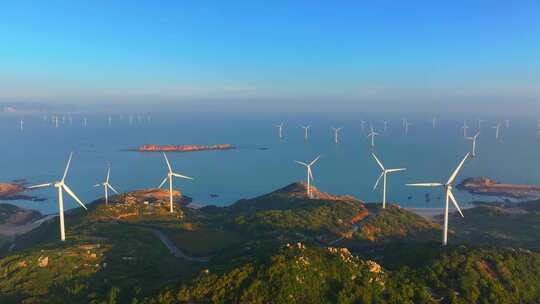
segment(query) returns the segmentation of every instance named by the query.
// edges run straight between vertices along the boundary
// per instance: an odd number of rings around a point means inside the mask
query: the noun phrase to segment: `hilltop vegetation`
[[[232,303],[237,302],[266,303],[536,303],[540,300],[540,252],[493,246],[498,245],[526,248],[537,251],[540,220],[536,212],[523,211],[519,213],[492,207],[483,207],[466,210],[464,219],[453,216],[451,220],[450,248],[440,247],[440,226],[395,205],[386,209],[346,196],[334,196],[314,190],[314,199],[307,199],[305,184],[295,183],[276,191],[253,199],[242,200],[228,207],[210,206],[198,209],[186,208],[181,200],[177,200],[174,213],[169,213],[168,197],[159,195],[151,199],[136,192],[110,197],[109,206],[98,200],[89,205],[89,210],[75,209],[66,214],[67,242],[58,242],[58,218],[50,219],[36,229],[17,238],[10,252],[6,246],[0,262],[0,303],[59,303],[178,303],[195,302]],[[524,228],[531,233],[523,236]]]

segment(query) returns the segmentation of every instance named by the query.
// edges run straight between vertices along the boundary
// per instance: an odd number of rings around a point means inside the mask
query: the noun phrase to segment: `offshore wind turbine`
[[[20,119],[20,131],[23,132],[24,130],[24,120],[22,119]]]
[[[109,189],[113,191],[114,193],[119,194],[119,192],[109,183],[110,177],[110,167],[109,165],[107,172],[106,178],[104,182],[99,184],[94,185],[94,187],[98,187],[103,186],[104,188],[104,192],[106,205],[108,205],[108,191]]]
[[[300,126],[304,129],[304,140],[307,141],[308,141],[309,130],[311,126],[311,125],[305,125]]]
[[[283,131],[282,133],[284,124],[282,121],[280,124],[274,125],[274,127],[278,128],[278,133],[279,139],[282,139],[283,137]]]
[[[169,188],[170,208],[170,212],[173,213],[173,177],[183,178],[186,179],[193,180],[193,178],[186,176],[173,172],[172,168],[168,159],[165,153],[163,153],[168,169],[167,177],[165,177],[165,178],[159,186],[158,188],[162,188],[164,184],[168,181],[169,181]]]
[[[387,132],[388,128],[388,122],[387,120],[383,120],[383,131],[386,132]]]
[[[500,124],[496,124],[498,125],[491,127],[496,130],[495,135],[496,140],[498,140],[500,136],[500,132],[501,124],[499,123]]]
[[[482,126],[482,124],[484,121],[485,120],[479,119],[477,120],[478,126],[478,130],[481,130]]]
[[[55,128],[58,128],[59,126],[59,121],[58,116],[55,116]]]
[[[409,127],[413,124],[411,123],[405,119],[404,122],[404,128],[405,136],[407,136],[409,132]]]
[[[108,118],[108,125],[111,126],[112,124],[112,116],[109,115]]]
[[[365,124],[368,122],[364,120],[362,120],[360,121],[361,125],[361,129],[363,133],[365,130]]]
[[[465,120],[464,123],[462,127],[461,128],[463,131],[463,137],[467,137],[467,131],[469,128]]]
[[[463,218],[464,217],[458,204],[452,192],[453,184],[456,178],[468,157],[469,157],[469,153],[467,153],[456,169],[454,171],[446,183],[423,183],[407,184],[407,186],[420,187],[443,187],[445,190],[445,201],[444,220],[443,239],[442,243],[444,247],[447,245],[448,230],[449,202],[450,200]]]
[[[319,155],[309,163],[295,160],[294,162],[295,162],[306,167],[307,171],[307,196],[310,198],[312,198],[311,187],[311,182],[314,180],[311,167],[318,161],[321,156]]]
[[[87,117],[84,117],[83,120],[83,126],[86,127],[87,125]]]
[[[372,155],[375,160],[379,166],[381,170],[381,173],[375,184],[373,188],[374,192],[377,188],[379,184],[381,179],[383,179],[383,210],[386,206],[387,190],[387,175],[390,173],[398,172],[407,170],[405,169],[407,168],[390,169],[386,169],[382,163],[377,157],[373,152]]]
[[[477,139],[480,134],[480,131],[478,131],[474,136],[470,137],[465,137],[465,139],[472,141],[472,157],[476,157],[477,154],[476,149],[476,143]]]
[[[371,137],[371,143],[370,145],[372,148],[375,147],[375,136],[381,135],[379,133],[375,132],[375,131],[372,127],[370,131],[370,132],[367,136],[367,138]]]
[[[60,237],[61,241],[65,241],[65,230],[64,217],[63,194],[64,191],[70,196],[82,207],[87,210],[86,206],[82,202],[76,195],[69,187],[69,186],[65,184],[65,180],[69,169],[73,153],[70,153],[68,161],[63,175],[60,181],[53,182],[42,184],[37,185],[29,187],[29,189],[33,189],[47,187],[52,186],[58,189],[58,194],[59,215],[60,221]]]
[[[342,129],[342,127],[336,128],[332,127],[333,132],[334,136],[334,140],[335,144],[338,144],[339,142],[339,133]]]

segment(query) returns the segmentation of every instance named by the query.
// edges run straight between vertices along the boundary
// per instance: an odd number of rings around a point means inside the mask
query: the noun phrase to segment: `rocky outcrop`
[[[227,150],[236,148],[233,145],[229,144],[204,145],[163,145],[147,144],[137,148],[136,151],[141,152],[191,152],[195,151],[216,150]]]
[[[456,188],[467,191],[472,194],[491,196],[499,196],[511,198],[540,198],[540,186],[532,185],[507,184],[499,183],[495,180],[483,177],[476,177],[472,178],[468,178],[462,181]]]

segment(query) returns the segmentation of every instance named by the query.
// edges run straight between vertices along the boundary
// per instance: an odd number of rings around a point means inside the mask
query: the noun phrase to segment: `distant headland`
[[[236,147],[230,144],[201,145],[164,145],[146,144],[132,150],[139,152],[193,152],[197,151],[218,150],[226,150],[235,149]]]
[[[472,194],[491,196],[498,196],[517,199],[532,198],[540,198],[540,186],[536,185],[505,184],[497,182],[498,181],[489,178],[481,177],[475,177],[473,178],[468,178],[464,180],[458,185],[455,187],[461,190],[465,190]]]

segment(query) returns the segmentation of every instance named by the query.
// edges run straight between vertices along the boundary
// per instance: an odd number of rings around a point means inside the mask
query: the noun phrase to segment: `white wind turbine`
[[[58,116],[55,116],[55,128],[58,128],[59,126],[59,121]]]
[[[99,184],[94,185],[94,187],[98,187],[103,186],[104,188],[104,192],[106,205],[108,205],[108,191],[109,189],[113,191],[114,193],[119,194],[119,192],[109,183],[110,177],[110,167],[109,165],[107,172],[106,178],[104,182]]]
[[[386,132],[387,132],[388,128],[388,122],[387,120],[383,120],[383,131]]]
[[[112,118],[109,114],[108,119],[108,125],[111,126],[112,124]]]
[[[478,131],[474,136],[470,137],[465,137],[465,139],[472,141],[472,149],[471,154],[472,152],[472,157],[476,157],[477,153],[476,152],[476,143],[477,139],[480,134],[480,131]]]
[[[406,136],[407,136],[409,132],[409,127],[412,126],[412,123],[411,123],[405,119],[404,124],[405,137]]]
[[[478,130],[481,130],[482,126],[482,123],[485,121],[481,119],[479,119],[477,120],[478,124]]]
[[[87,125],[87,117],[84,117],[83,120],[83,126],[86,127]]]
[[[320,155],[318,156],[308,164],[308,163],[295,160],[295,162],[306,167],[307,171],[307,196],[310,198],[312,198],[311,187],[311,181],[313,181],[314,180],[311,167],[317,162],[320,157]]]
[[[375,191],[379,184],[381,179],[383,179],[383,209],[384,209],[386,205],[387,191],[387,174],[396,172],[405,171],[406,169],[407,168],[390,169],[386,169],[382,163],[376,156],[376,155],[372,153],[372,155],[381,169],[381,173],[376,182],[373,188],[373,191]]]
[[[53,182],[32,186],[28,189],[33,189],[47,187],[52,186],[58,189],[59,219],[60,217],[60,237],[61,241],[65,241],[65,232],[64,217],[63,194],[63,190],[74,199],[79,205],[85,209],[87,209],[86,207],[76,195],[65,183],[65,181],[70,165],[73,153],[70,153],[70,155],[63,175],[60,181]]]
[[[423,183],[407,184],[407,186],[422,187],[443,187],[445,190],[445,203],[444,220],[443,241],[442,243],[444,247],[447,245],[448,227],[449,205],[449,201],[451,200],[455,207],[458,211],[462,217],[464,217],[456,200],[452,192],[453,184],[457,176],[465,162],[469,156],[468,152],[458,166],[454,171],[448,180],[445,184],[439,183]]]
[[[282,121],[280,124],[274,125],[274,127],[278,128],[278,133],[279,139],[282,139],[283,137],[283,131],[282,133],[284,124]]]
[[[467,131],[469,128],[465,120],[464,123],[462,127],[461,128],[463,131],[463,137],[467,137]]]
[[[368,123],[364,120],[362,120],[360,121],[361,125],[361,129],[363,133],[365,130],[365,124]]]
[[[186,179],[193,180],[193,178],[186,176],[173,172],[172,168],[168,159],[165,153],[163,153],[168,169],[167,177],[165,177],[165,178],[159,186],[158,188],[162,188],[165,183],[169,180],[169,189],[170,207],[170,211],[172,214],[173,210],[173,177],[177,177]]]
[[[340,143],[339,142],[339,133],[342,129],[342,127],[336,128],[332,127],[331,129],[333,130],[334,138],[335,145],[336,144]]]
[[[20,130],[21,132],[24,131],[24,120],[22,119],[20,119]]]
[[[491,127],[496,130],[495,136],[496,140],[498,140],[500,136],[500,132],[501,124],[499,123],[500,124],[496,124],[498,125]]]
[[[370,131],[370,132],[367,136],[367,138],[371,137],[371,143],[370,145],[372,148],[375,147],[375,136],[381,135],[379,133],[375,132],[375,131],[372,127]]]
[[[307,141],[308,141],[309,130],[311,127],[311,125],[307,125],[305,126],[301,126],[304,130],[304,140]]]

